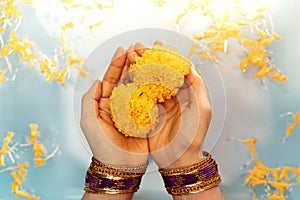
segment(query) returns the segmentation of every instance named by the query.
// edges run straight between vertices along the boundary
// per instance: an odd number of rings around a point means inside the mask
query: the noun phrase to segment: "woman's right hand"
[[[102,82],[98,80],[93,83],[92,87],[82,96],[81,127],[90,146],[94,157],[98,160],[102,162],[116,167],[121,166],[133,167],[145,165],[148,159],[148,142],[146,138],[141,138],[127,137],[118,131],[112,120],[109,105],[109,99],[115,86],[123,74],[127,72],[132,56],[139,53],[139,51],[135,51],[134,46],[130,47],[131,51],[129,52],[120,47],[116,51],[113,57],[110,65],[104,77]]]

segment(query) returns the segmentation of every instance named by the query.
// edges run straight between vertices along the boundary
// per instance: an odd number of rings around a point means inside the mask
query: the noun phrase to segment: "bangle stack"
[[[214,187],[218,186],[221,181],[221,178],[218,172],[217,164],[208,152],[203,152],[205,158],[199,162],[190,166],[180,168],[170,169],[161,169],[159,170],[162,176],[168,193],[172,195],[185,195],[197,193],[210,189]]]
[[[141,182],[142,176],[143,176],[147,166],[147,164],[142,166],[132,168],[128,167],[115,167],[107,165],[99,161],[93,157],[89,168],[86,175],[85,182],[85,190],[86,192],[102,194],[117,194],[132,193],[137,191]]]
[[[210,189],[219,185],[221,181],[221,178],[218,172],[218,165],[208,152],[202,152],[205,158],[199,162],[189,166],[179,168],[167,169],[159,169],[160,172],[164,181],[167,192],[172,195],[187,195],[202,192]],[[143,176],[146,170],[148,163],[142,166],[134,167],[116,167],[105,164],[93,157],[85,178],[85,191],[90,193],[105,194],[119,194],[132,193],[138,190]]]

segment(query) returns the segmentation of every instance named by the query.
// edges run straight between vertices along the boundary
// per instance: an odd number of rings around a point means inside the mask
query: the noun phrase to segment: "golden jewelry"
[[[164,181],[166,189],[170,195],[185,195],[202,192],[212,188],[218,186],[221,181],[221,177],[218,173],[218,169],[217,164],[210,154],[204,152],[205,158],[199,162],[189,166],[171,169],[159,169]]]
[[[124,166],[120,167],[115,167],[107,165],[99,161],[93,157],[89,168],[86,175],[85,182],[85,192],[104,194],[116,194],[131,193],[136,192],[139,188],[140,183],[146,169],[147,165],[148,164],[144,165],[135,167],[128,167]]]

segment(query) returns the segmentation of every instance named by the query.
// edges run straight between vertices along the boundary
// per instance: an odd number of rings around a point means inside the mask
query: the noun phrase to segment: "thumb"
[[[99,114],[98,103],[100,99],[102,91],[101,90],[101,82],[98,80],[97,79],[85,94],[84,94],[82,98],[81,113],[81,118],[80,123],[82,128],[86,127],[87,123],[91,121],[89,120],[97,120]]]
[[[207,96],[207,92],[206,87],[204,81],[198,73],[194,68],[195,67],[191,67],[190,70],[189,74],[186,77],[186,79],[188,83],[191,87],[198,103],[201,109],[202,108],[210,107],[210,104]]]

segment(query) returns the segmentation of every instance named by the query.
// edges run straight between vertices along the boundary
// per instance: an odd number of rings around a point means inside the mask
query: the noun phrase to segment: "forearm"
[[[83,196],[81,200],[131,200],[133,196],[133,193],[121,194],[100,194],[88,193],[86,192]]]
[[[194,194],[178,196],[173,196],[173,199],[176,200],[197,200],[201,199],[206,200],[224,200],[224,198],[221,192],[219,187],[214,187],[214,188],[207,190],[206,191]]]

